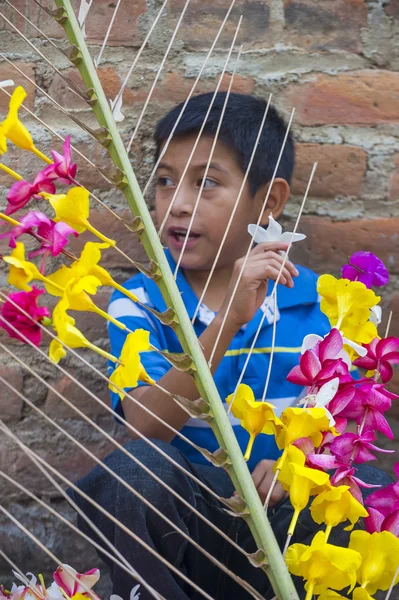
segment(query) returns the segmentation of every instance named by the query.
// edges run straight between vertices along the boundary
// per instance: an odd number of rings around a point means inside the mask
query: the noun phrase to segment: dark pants
[[[163,556],[216,600],[248,600],[251,596],[196,549],[175,530],[101,467],[97,467],[77,483],[80,488]],[[245,556],[232,546],[123,453],[117,450],[105,459],[105,463],[148,500],[183,531],[236,574],[247,581],[267,599],[274,596],[266,576],[262,570],[251,565]],[[131,441],[126,446],[127,450],[148,467],[192,506],[248,552],[256,552],[256,545],[244,520],[228,514],[217,500],[143,441]],[[70,490],[72,497],[90,518],[145,580],[168,600],[183,600],[204,598],[177,575],[172,574],[169,569],[78,494]],[[176,461],[194,474],[222,497],[230,497],[234,490],[229,477],[223,469],[189,463],[179,451],[169,444],[156,440],[157,445]],[[284,547],[288,528],[293,512],[289,502],[285,500],[270,511],[269,518],[280,547]],[[103,557],[110,566],[114,593],[127,600],[135,583],[132,577],[112,562]],[[306,509],[301,514],[292,543],[299,542],[309,544],[314,534],[320,528],[312,519]],[[384,472],[363,465],[357,474],[366,481],[385,486],[392,481]],[[330,543],[347,546],[349,534],[338,527],[331,533]],[[79,527],[100,543],[87,524],[80,519]],[[152,596],[141,586],[140,600],[147,600]],[[303,593],[302,581],[296,582],[301,597]]]

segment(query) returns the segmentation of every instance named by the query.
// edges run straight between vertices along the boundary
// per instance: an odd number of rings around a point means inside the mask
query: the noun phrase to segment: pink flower
[[[363,345],[367,350],[367,355],[354,361],[354,365],[355,365],[368,370],[377,371],[383,383],[390,381],[393,375],[392,364],[399,364],[399,338],[393,337],[389,337],[384,339],[375,338],[368,344]]]
[[[371,488],[380,487],[377,485],[369,484],[360,479],[354,476],[356,469],[348,465],[341,465],[330,479],[330,483],[335,486],[348,485],[350,489],[351,494],[363,505],[363,501],[362,494],[360,488]]]
[[[371,442],[375,441],[375,433],[369,430],[362,433],[361,435],[349,432],[342,435],[334,439],[330,446],[331,453],[342,463],[348,464],[352,461],[360,464],[372,460],[376,460],[376,458],[372,452],[392,453],[395,450],[383,450],[372,444]]]
[[[383,414],[391,407],[392,400],[398,397],[384,388],[383,384],[378,384],[371,381],[361,384],[355,388],[355,393],[353,398],[345,408],[340,415],[348,419],[355,420],[358,425],[363,424],[363,431],[371,430],[373,431],[378,430],[390,439],[394,438],[393,434]]]
[[[51,180],[58,179],[62,183],[66,185],[71,184],[76,175],[77,169],[77,165],[72,163],[72,158],[70,140],[70,136],[68,135],[65,140],[63,147],[64,154],[63,155],[54,150],[52,152],[54,163],[50,165],[43,170],[43,175]]]
[[[43,213],[39,211],[32,211],[20,219],[20,224],[14,227],[8,232],[0,235],[0,239],[10,236],[9,246],[15,248],[18,237],[26,233],[33,235],[40,241],[41,245],[39,249],[30,252],[29,259],[42,253],[46,257],[51,254],[54,257],[59,255],[68,243],[68,236],[73,234],[75,237],[79,234],[64,222],[56,222],[52,220]],[[36,227],[36,232],[33,231]]]
[[[42,192],[54,194],[56,192],[56,188],[54,184],[50,179],[43,176],[44,171],[41,171],[36,177],[33,184],[23,180],[15,183],[11,188],[7,194],[7,198],[8,204],[5,210],[6,215],[12,214],[24,207],[29,202],[31,198]],[[38,199],[42,199],[40,195]]]
[[[47,308],[38,306],[37,299],[45,291],[39,290],[34,285],[30,292],[19,292],[11,293],[8,298],[1,307],[1,314],[4,320],[0,320],[0,326],[7,331],[12,338],[18,339],[25,343],[25,340],[15,331],[9,326],[12,325],[21,334],[30,340],[35,346],[39,346],[41,339],[41,330],[38,324],[42,322],[45,317],[50,317],[50,313]],[[30,317],[26,316],[21,310],[25,311]]]
[[[335,377],[339,377],[340,383],[353,382],[353,380],[349,373],[348,366],[342,357],[343,341],[341,333],[334,327],[327,336],[321,341],[317,342],[315,346],[311,349],[305,350],[300,359],[300,364],[291,369],[287,377],[287,380],[298,385],[318,388]]]
[[[96,583],[99,579],[100,575],[99,569],[92,569],[83,574],[80,574],[70,566],[66,564],[61,564],[53,574],[54,581],[66,594],[71,599],[75,594],[80,593],[92,599],[96,599],[99,597],[93,592],[89,591]]]

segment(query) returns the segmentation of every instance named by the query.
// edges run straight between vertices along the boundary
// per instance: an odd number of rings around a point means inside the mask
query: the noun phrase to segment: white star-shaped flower
[[[273,219],[272,214],[269,217],[269,223],[267,229],[265,229],[259,225],[253,224],[248,224],[248,233],[252,236],[255,243],[274,242],[280,242],[288,244],[291,242],[297,242],[305,239],[306,235],[298,233],[293,234],[292,232],[282,232],[282,227],[278,222]]]

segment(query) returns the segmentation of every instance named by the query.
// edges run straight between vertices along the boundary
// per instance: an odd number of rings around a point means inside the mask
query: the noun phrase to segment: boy
[[[190,317],[194,315],[242,183],[266,106],[264,101],[245,95],[231,94],[191,232],[181,263],[177,282]],[[206,358],[211,354],[249,244],[248,225],[257,222],[287,129],[274,107],[270,107],[251,169],[224,247],[194,324]],[[107,473],[98,467],[78,484],[81,488],[214,598],[240,600],[251,596]],[[275,242],[258,244],[251,252],[228,314],[212,363],[212,370],[222,401],[234,390],[267,303],[266,298],[273,288],[268,282],[277,278],[286,244]],[[326,334],[329,330],[328,322],[319,310],[314,273],[287,260],[279,285],[275,357],[267,398],[281,412],[285,407],[296,403],[298,388],[285,380],[287,373],[297,363],[303,338],[308,333]],[[106,459],[107,464],[180,528],[238,575],[260,591],[266,599],[273,595],[264,572],[251,566],[247,559],[121,452],[116,452]],[[143,441],[135,440],[127,445],[128,450],[249,553],[257,547],[244,521],[226,513],[220,503]],[[164,227],[162,240],[173,272],[180,254],[225,100],[225,93],[218,93],[202,135]],[[137,429],[181,465],[192,472],[222,497],[230,497],[234,489],[226,472],[213,466],[200,454],[127,397],[122,404],[114,394],[113,407]],[[158,224],[163,222],[213,95],[205,93],[190,100],[157,170],[155,209]],[[137,571],[167,600],[199,598],[199,594],[111,522],[74,494],[89,516]],[[169,397],[157,388],[141,384],[134,392],[134,397],[200,447],[213,451],[219,446],[207,422],[192,419]],[[182,351],[172,329],[163,326],[147,311],[117,292],[112,297],[109,312],[133,330],[143,328],[149,331],[152,344],[161,350]],[[191,377],[173,368],[155,352],[141,353],[141,360],[148,374],[170,392],[194,400],[199,395]],[[243,379],[253,390],[256,398],[261,398],[268,368],[272,335],[273,314],[270,307]],[[289,136],[261,223],[266,227],[269,213],[278,220],[288,199],[294,162],[293,139]],[[263,501],[273,478],[273,462],[279,455],[272,436],[259,435],[256,439],[249,462],[254,482]],[[292,512],[281,487],[277,486],[272,497],[270,518],[279,542],[283,546]],[[139,273],[125,284],[145,304],[163,311],[166,306],[155,283]],[[157,126],[155,136],[157,159],[181,111],[181,104],[168,113]],[[111,563],[114,592],[127,600],[134,583],[129,575]],[[316,526],[306,514],[297,527],[296,540],[309,540]],[[125,337],[119,328],[109,325],[112,354],[119,356]],[[244,452],[249,436],[231,416],[237,438]],[[141,600],[152,597],[142,589]]]

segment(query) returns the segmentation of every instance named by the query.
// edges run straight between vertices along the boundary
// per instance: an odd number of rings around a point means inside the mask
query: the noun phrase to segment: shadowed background
[[[386,263],[392,279],[382,293],[383,326],[390,310],[394,311],[390,334],[399,336],[399,2],[379,0],[237,0],[233,13],[206,68],[196,93],[214,90],[240,14],[244,17],[239,39],[244,46],[232,90],[266,97],[270,94],[287,119],[294,105],[296,109],[293,131],[297,142],[297,162],[291,197],[283,222],[291,230],[314,160],[319,162],[299,230],[309,237],[293,249],[293,259],[320,272],[336,274],[353,251],[372,250]],[[152,129],[156,120],[175,104],[185,99],[228,8],[228,0],[192,0],[132,147],[131,157],[141,184],[145,184],[152,168]],[[73,481],[91,469],[92,462],[60,433],[33,413],[14,393],[0,387],[0,415],[26,443]],[[161,4],[160,0],[123,0],[98,71],[108,98],[114,98]],[[1,481],[1,501],[37,535],[55,554],[81,571],[100,564],[91,547],[10,485]],[[183,0],[170,0],[125,90],[123,110],[126,119],[120,126],[127,143],[137,120],[184,4]],[[81,420],[50,391],[0,351],[0,374],[100,457],[112,450],[112,445]],[[67,89],[65,82],[0,18],[0,51],[53,98],[92,127],[96,126],[86,104]],[[73,144],[99,167],[109,168],[107,153],[10,65],[0,59],[0,81],[11,78],[28,91],[27,106],[62,135],[71,134]],[[57,389],[120,441],[128,437],[107,412],[50,364],[1,332],[0,341],[7,343]],[[23,453],[2,436],[0,440],[0,467],[73,520],[73,512]],[[1,544],[23,571],[52,572],[54,564],[12,524],[0,516]],[[118,245],[133,259],[146,261],[137,238],[94,203],[90,218],[94,226],[118,241]],[[79,84],[80,76],[71,64],[5,3],[0,0],[0,10],[65,74]],[[130,218],[123,196],[75,155],[79,168],[77,179],[123,216]],[[97,53],[116,4],[110,0],[95,0],[85,25],[94,57]],[[65,49],[63,30],[31,0],[14,0],[12,4]],[[42,166],[35,156],[10,148],[5,162],[29,180]],[[73,358],[66,363],[70,372],[105,401],[109,400],[105,384]],[[106,325],[100,317],[84,314],[76,321],[91,342],[107,347]],[[50,147],[62,148],[59,140],[21,110],[38,147],[49,155]],[[120,284],[135,272],[124,258],[109,249],[102,263]],[[397,441],[381,440],[384,447],[399,448],[399,404],[394,404],[389,419]],[[5,207],[5,194],[12,181],[0,171],[0,194]],[[377,463],[389,471],[397,459],[395,455],[385,455]],[[0,582],[9,582],[9,567],[0,560]],[[104,287],[95,300],[104,309],[110,295]],[[0,117],[6,113],[8,98],[0,89]],[[227,90],[234,64],[234,56],[221,86]],[[95,364],[104,370],[104,361],[95,355],[85,354]],[[399,394],[399,371],[389,388]],[[6,288],[6,274],[3,268],[0,275],[2,289]],[[77,253],[82,241],[71,244]],[[43,0],[43,5],[54,7],[48,0]],[[105,577],[103,591],[108,590]]]

